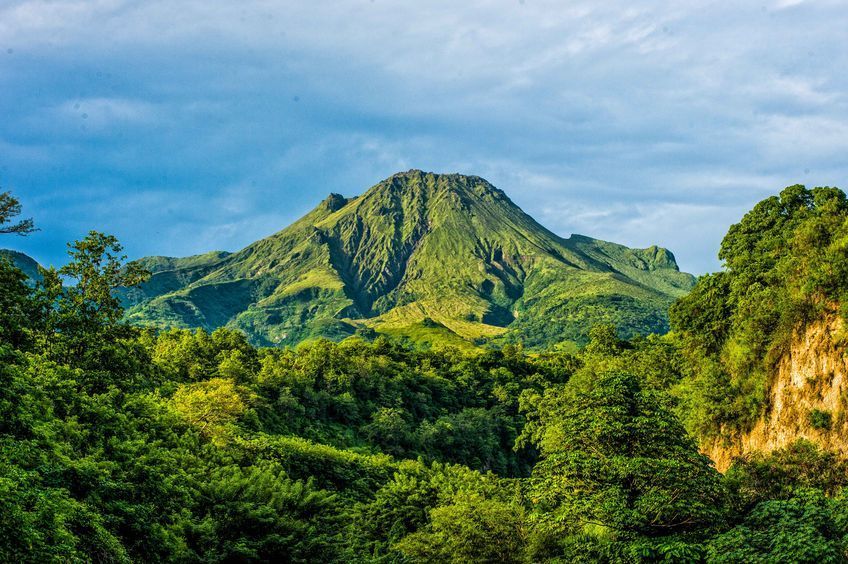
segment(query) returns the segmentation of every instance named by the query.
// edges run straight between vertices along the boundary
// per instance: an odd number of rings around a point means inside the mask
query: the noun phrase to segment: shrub
[[[808,415],[809,424],[815,429],[820,430],[830,430],[832,426],[832,414],[828,411],[816,409],[812,409]]]

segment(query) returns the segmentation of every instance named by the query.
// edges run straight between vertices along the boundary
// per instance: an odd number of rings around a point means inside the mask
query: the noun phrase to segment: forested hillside
[[[848,304],[848,202],[841,189],[826,187],[809,189],[795,185],[757,204],[738,224],[732,226],[723,241],[719,256],[727,266],[724,271],[701,278],[692,293],[675,304],[671,311],[672,322],[679,335],[686,361],[694,367],[689,396],[691,428],[717,456],[760,448],[774,448],[801,436],[847,453],[848,443],[842,438],[846,429],[846,398],[842,383],[847,375],[844,323]]]
[[[135,287],[166,263],[125,263],[118,241],[97,231],[72,245],[67,266],[43,271],[37,286],[7,261],[0,261],[0,561],[71,561],[498,562],[840,562],[848,556],[848,461],[803,440],[771,453],[756,453],[737,459],[724,475],[699,450],[697,440],[746,421],[748,390],[716,385],[719,377],[748,382],[727,371],[747,321],[778,303],[788,325],[818,314],[816,309],[782,309],[783,304],[839,303],[840,229],[848,216],[841,191],[795,187],[761,205],[730,231],[722,251],[729,273],[700,279],[695,292],[675,306],[675,334],[624,339],[614,326],[591,327],[588,344],[575,354],[554,350],[529,352],[520,345],[489,347],[414,346],[385,336],[361,335],[337,343],[322,338],[293,348],[256,347],[239,331],[140,328],[128,324],[115,289]],[[780,341],[780,322],[772,326],[749,363],[761,363]],[[748,262],[734,262],[743,249],[759,270],[748,281],[755,303],[734,279]],[[790,255],[798,277],[768,275]],[[0,217],[0,227],[14,222],[13,214]],[[714,292],[717,278],[731,287]],[[203,257],[190,268],[206,268]]]

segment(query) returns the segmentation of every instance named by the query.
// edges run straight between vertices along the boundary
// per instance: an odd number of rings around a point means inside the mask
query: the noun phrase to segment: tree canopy
[[[0,261],[0,560],[19,562],[555,562],[839,562],[848,559],[848,505],[844,502],[848,460],[804,441],[770,454],[749,454],[722,476],[698,450],[695,434],[718,421],[733,421],[744,387],[726,362],[727,347],[769,319],[777,321],[761,350],[776,346],[781,324],[792,324],[807,310],[842,299],[821,263],[813,261],[797,272],[782,261],[784,253],[837,253],[842,198],[835,191],[791,189],[731,230],[722,252],[729,270],[701,281],[695,293],[675,308],[679,334],[622,339],[614,326],[594,327],[588,345],[573,354],[556,349],[530,354],[523,347],[423,349],[365,332],[337,343],[321,338],[293,348],[257,348],[236,330],[141,329],[126,324],[115,289],[145,280],[144,269],[127,266],[116,238],[96,232],[69,246],[69,262],[34,285],[7,261]],[[778,311],[779,319],[748,300],[739,275],[759,298],[806,306]]]
[[[682,338],[694,375],[689,390],[694,410],[700,410],[698,433],[702,436],[730,433],[749,428],[765,406],[771,362],[784,350],[796,329],[808,321],[829,313],[839,313],[848,303],[848,199],[840,189],[828,187],[807,188],[795,184],[760,202],[728,231],[722,242],[719,257],[724,262],[725,270],[701,278],[691,293],[677,302],[670,310],[672,327]]]

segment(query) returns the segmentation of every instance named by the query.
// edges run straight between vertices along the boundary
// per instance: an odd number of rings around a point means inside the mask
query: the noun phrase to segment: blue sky
[[[412,168],[483,175],[524,209],[559,235],[581,233],[634,246],[663,245],[674,251],[682,268],[697,274],[719,268],[715,254],[723,234],[753,203],[791,184],[848,186],[848,13],[844,1],[765,0],[758,2],[526,0],[487,2],[354,0],[294,2],[251,0],[224,3],[195,0],[1,0],[0,5],[0,187],[14,191],[43,230],[27,239],[4,238],[0,246],[22,249],[46,264],[63,261],[65,244],[94,228],[118,235],[131,258],[154,253],[181,256],[215,249],[236,250],[289,224],[332,191],[354,196],[393,172]]]

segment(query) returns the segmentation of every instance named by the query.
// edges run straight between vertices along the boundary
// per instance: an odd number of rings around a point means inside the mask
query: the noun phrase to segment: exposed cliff
[[[704,446],[703,451],[714,460],[718,469],[724,471],[729,467],[733,458],[754,451],[771,451],[788,445],[800,438],[807,439],[827,449],[848,455],[848,412],[846,408],[848,384],[848,358],[845,340],[845,324],[841,317],[830,313],[822,320],[804,325],[796,330],[789,346],[774,365],[769,387],[767,408],[751,430],[737,435],[731,439],[718,439]]]

